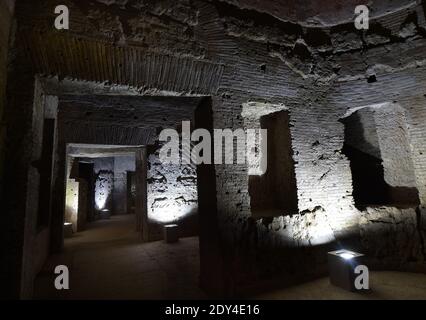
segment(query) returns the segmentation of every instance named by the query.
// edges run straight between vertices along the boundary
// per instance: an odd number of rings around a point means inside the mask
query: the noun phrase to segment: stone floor
[[[371,291],[364,293],[353,293],[336,287],[331,285],[327,277],[299,285],[284,289],[273,291],[256,296],[255,299],[282,300],[292,299],[293,300],[307,299],[324,300],[386,300],[403,299],[426,300],[426,274],[421,274],[383,271],[377,272],[370,272],[370,285]]]
[[[134,229],[134,215],[127,216],[114,216],[109,220],[104,220],[89,224],[86,231],[77,233],[71,238],[65,240],[65,249],[63,254],[51,257],[35,281],[35,299],[203,299],[207,296],[198,288],[199,266],[198,237],[181,239],[177,244],[167,244],[162,241],[147,243],[141,243]],[[426,299],[426,275],[395,272],[370,272],[372,293],[358,294],[345,291],[330,284],[327,277],[289,288],[268,292],[250,298],[267,299]],[[68,265],[70,273],[70,290],[56,290],[53,285],[54,281],[53,269],[60,264]]]
[[[167,244],[162,241],[147,243],[141,243],[135,230],[134,215],[113,216],[108,220],[101,220],[88,225],[85,231],[74,234],[72,238],[65,239],[65,249],[63,254],[50,257],[44,268],[35,281],[35,299],[168,299],[201,299],[206,297],[198,287],[199,268],[198,237],[184,238],[174,244]],[[57,291],[54,287],[53,269],[60,264],[68,265],[70,275],[70,290]]]

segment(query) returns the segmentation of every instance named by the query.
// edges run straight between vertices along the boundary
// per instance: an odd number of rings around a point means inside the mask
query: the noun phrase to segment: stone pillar
[[[136,161],[136,225],[136,230],[141,233],[143,241],[149,241],[149,231],[147,211],[147,159],[146,148],[144,147],[139,150],[135,153]]]
[[[7,71],[8,49],[10,29],[12,22],[13,17],[14,1],[10,0],[6,1],[0,1],[0,72],[0,192],[2,192],[3,186],[3,168],[4,148],[4,144],[6,136],[6,127],[3,119],[6,101],[6,93]]]

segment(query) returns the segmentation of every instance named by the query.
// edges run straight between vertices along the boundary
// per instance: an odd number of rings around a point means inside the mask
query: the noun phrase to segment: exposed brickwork
[[[6,129],[5,125],[4,114],[6,99],[7,66],[8,60],[9,35],[12,27],[13,12],[14,6],[14,1],[9,0],[7,1],[2,1],[0,4],[0,194],[2,194],[3,186],[3,169],[4,149]]]

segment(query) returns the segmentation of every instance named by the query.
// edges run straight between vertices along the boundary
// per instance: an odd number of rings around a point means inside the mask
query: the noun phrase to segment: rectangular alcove
[[[419,199],[410,147],[404,110],[399,105],[387,103],[353,109],[341,121],[345,126],[345,136],[343,152],[349,160],[352,175],[354,203],[357,208],[363,210],[368,207],[385,205],[399,207],[416,207],[419,203]]]
[[[251,213],[254,218],[273,217],[277,216],[297,214],[298,209],[297,186],[295,172],[295,164],[293,158],[293,153],[289,113],[283,106],[258,103],[251,103],[243,106],[243,115],[245,122],[247,128],[262,129],[267,129],[267,147],[266,172],[253,168],[249,168],[248,188],[250,199]]]

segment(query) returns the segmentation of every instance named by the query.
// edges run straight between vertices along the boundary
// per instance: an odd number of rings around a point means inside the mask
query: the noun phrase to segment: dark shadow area
[[[136,179],[135,172],[133,171],[127,171],[126,177],[127,181],[127,204],[128,202],[127,210],[127,214],[131,214],[135,213],[136,199]]]
[[[343,151],[350,161],[353,184],[353,195],[357,209],[364,209],[370,205],[381,205],[390,204],[391,200],[387,192],[388,186],[384,180],[384,172],[381,159],[378,159],[370,155],[360,151],[346,144],[344,145]]]
[[[224,266],[222,249],[220,243],[220,238],[218,220],[216,190],[216,173],[214,164],[203,164],[197,165],[197,178],[199,233],[200,263],[200,287],[210,293],[211,295],[219,297],[223,295],[224,286],[223,281]],[[194,112],[195,129],[201,128],[208,130],[213,136],[213,115],[211,98],[204,98]],[[212,149],[210,154],[214,154]]]
[[[94,167],[94,163],[81,161],[79,164],[80,179],[86,180],[87,187],[86,200],[85,204],[86,208],[86,217],[88,223],[95,220],[94,216],[95,198],[95,190]]]
[[[40,178],[39,197],[38,206],[37,227],[40,228],[48,226],[51,212],[51,201],[52,179],[53,160],[54,144],[55,119],[45,119],[43,124],[42,151],[39,168]]]
[[[376,125],[374,119],[374,110],[363,109],[341,120],[345,125],[345,141],[342,151],[349,160],[351,169],[353,186],[353,195],[356,207],[361,210],[365,210],[367,207],[387,205],[401,208],[418,206],[420,202],[417,188],[393,186],[390,186],[386,181]]]

